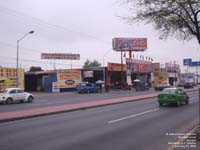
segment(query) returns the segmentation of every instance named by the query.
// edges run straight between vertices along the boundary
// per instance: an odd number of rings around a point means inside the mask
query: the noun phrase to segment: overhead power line
[[[61,30],[67,32],[71,32],[77,34],[81,36],[85,36],[85,37],[93,39],[97,41],[99,41],[103,43],[111,45],[110,41],[106,41],[95,36],[87,33],[76,31],[69,29],[69,28],[54,24],[48,22],[38,18],[34,17],[18,11],[8,8],[4,7],[5,6],[0,5],[0,11],[4,13],[9,14],[15,17],[23,17],[23,19],[24,21],[24,18],[33,20],[38,24],[42,25],[40,24],[46,25],[52,28]]]

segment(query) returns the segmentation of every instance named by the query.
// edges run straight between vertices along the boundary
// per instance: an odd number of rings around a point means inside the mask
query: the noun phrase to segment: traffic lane
[[[156,92],[152,89],[147,91],[138,92],[134,92],[136,91],[132,89],[133,90],[113,90],[109,92],[103,93],[96,93],[84,94],[80,94],[76,92],[52,94],[50,98],[49,95],[45,95],[39,96],[41,95],[35,96],[39,99],[37,100],[45,101],[45,102],[50,100],[54,101],[56,98],[56,101],[62,101],[66,102],[66,101],[71,104],[77,102],[84,102],[85,100],[88,101],[98,100],[105,99],[114,98],[118,98],[126,96],[135,96],[143,94],[150,94]]]
[[[154,93],[153,90],[152,90],[141,92],[128,91],[124,91],[118,90],[120,91],[114,91],[107,93],[95,93],[87,94],[69,93],[58,93],[54,94],[50,93],[49,95],[43,94],[36,95],[36,96],[33,103],[20,103],[8,104],[4,104],[0,105],[0,112],[7,112],[21,110],[36,108],[39,108],[51,106],[57,106],[65,104],[72,104],[84,102],[93,101],[110,99],[115,98],[130,96],[137,96],[143,94],[149,94]]]
[[[40,95],[36,96],[36,97],[33,103],[20,103],[0,105],[0,112],[8,112],[13,111],[30,109],[35,108],[39,108],[51,106],[57,106],[65,104],[71,104],[83,102],[93,101],[100,100],[104,100],[112,98],[116,98],[128,96],[137,96],[143,94],[143,95],[148,94],[154,93],[155,92],[151,89],[152,90],[141,92],[133,92],[133,90],[131,91],[120,91],[122,90],[116,91],[112,91],[108,93],[98,93],[86,94],[68,93],[62,93],[50,94],[49,96],[45,94]],[[196,91],[192,91],[194,92],[189,92],[190,94],[193,93],[198,92]]]
[[[38,138],[35,139],[35,137],[41,137],[37,134],[45,135],[45,134],[49,134],[50,130],[52,130],[56,132],[55,129],[60,134],[56,136],[62,136],[59,129],[63,129],[63,131],[68,131],[68,136],[73,135],[75,134],[72,132],[83,132],[88,125],[87,131],[91,127],[89,123],[94,124],[92,123],[95,118],[96,121],[96,116],[103,113],[107,114],[111,114],[114,111],[123,109],[124,110],[128,110],[130,111],[131,106],[129,105],[123,106],[125,105],[118,105],[115,107],[103,107],[102,106],[103,110],[99,108],[82,111],[73,112],[61,115],[60,117],[56,117],[59,115],[54,115],[42,118],[37,118],[6,123],[0,124],[0,136],[1,140],[0,142],[1,148],[6,149],[11,149],[14,147],[17,149],[29,149],[29,148],[25,146],[26,145],[29,145],[32,147],[31,143],[29,141],[31,139],[34,139],[36,146],[39,142],[41,145],[38,147],[43,147],[42,149],[50,149],[51,145],[49,147],[45,145],[44,148],[39,141],[43,141],[44,139],[46,143],[50,139],[46,140],[46,137],[42,137],[37,141]],[[12,146],[6,148],[1,144],[5,142],[12,138],[14,138],[19,139],[19,140],[22,145],[18,148],[18,142],[12,144]],[[141,111],[140,110],[141,103],[136,102],[135,104],[134,102],[134,107],[136,107],[135,112]],[[101,124],[103,123],[103,125],[107,124],[106,119],[103,119],[105,115],[101,116],[103,120]],[[151,102],[147,102],[147,105],[145,102],[146,107],[151,106]],[[83,123],[81,120],[85,118],[86,120],[87,121]],[[50,137],[54,135],[54,133],[51,134],[53,135],[46,135],[49,136]],[[6,137],[5,141],[4,141],[2,137]],[[23,146],[23,140],[26,144],[24,145]],[[6,143],[4,144],[8,146],[10,145]],[[57,143],[59,143],[59,139],[58,141],[56,140]],[[93,118],[91,119],[87,118],[89,117]],[[118,115],[121,114],[120,111]],[[97,122],[96,126],[99,124]],[[54,141],[53,139],[50,143]],[[36,149],[38,148],[34,148],[32,149]],[[67,129],[64,128],[67,127]],[[68,137],[67,140],[69,140]],[[28,141],[25,140],[28,139]],[[128,107],[129,109],[126,108]],[[139,110],[137,109],[140,108]]]
[[[113,149],[117,150],[143,149],[165,149],[169,146],[168,142],[176,140],[176,137],[170,137],[165,134],[168,133],[185,132],[193,126],[197,121],[197,114],[198,109],[197,104],[197,93],[196,96],[191,97],[191,103],[177,108],[175,107],[162,107],[157,111],[151,112],[121,121],[113,123],[109,123],[109,121],[139,113],[158,108],[158,105],[155,98],[148,101],[140,101],[102,107],[98,108],[55,115],[6,123],[0,124],[0,144],[2,150],[6,149],[49,149],[47,150],[56,149],[61,150],[59,149],[94,150],[109,150]],[[12,139],[12,145],[8,142]]]

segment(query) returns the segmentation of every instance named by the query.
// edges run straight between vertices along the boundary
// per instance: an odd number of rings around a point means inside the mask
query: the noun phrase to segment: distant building
[[[193,73],[181,73],[180,76],[180,82],[183,83],[189,83],[187,82],[192,83],[196,83],[195,80],[195,74]]]

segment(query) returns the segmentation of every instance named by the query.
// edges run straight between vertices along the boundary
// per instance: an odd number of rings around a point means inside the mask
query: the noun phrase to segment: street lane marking
[[[153,112],[157,111],[161,108],[157,108],[155,109],[154,109],[143,112],[132,115],[121,118],[109,121],[107,122],[110,124],[114,123],[128,119],[136,117],[142,115]]]

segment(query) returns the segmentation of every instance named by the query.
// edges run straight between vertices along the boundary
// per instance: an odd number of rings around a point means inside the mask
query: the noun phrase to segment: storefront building
[[[0,91],[4,90],[6,88],[16,87],[16,68],[10,68],[4,67],[0,67]],[[24,89],[24,69],[20,68],[18,70],[18,80],[19,84],[18,87]]]
[[[153,64],[149,61],[133,59],[126,58],[127,72],[127,82],[128,84],[132,84],[134,80],[138,79],[139,80],[142,82],[149,84],[151,84],[152,81],[151,76],[151,64]]]
[[[25,73],[25,83],[26,91],[35,91],[54,92],[59,92],[72,91],[76,89],[76,85],[80,82],[82,81],[81,72],[81,70],[79,69],[64,69],[60,70],[53,70],[45,71],[29,72]]]
[[[180,78],[180,70],[181,72],[180,67],[178,64],[177,65],[175,61],[171,62],[169,62],[165,64],[166,70],[167,74],[168,72],[168,76],[169,84],[172,86],[177,86],[180,81],[179,82]]]

